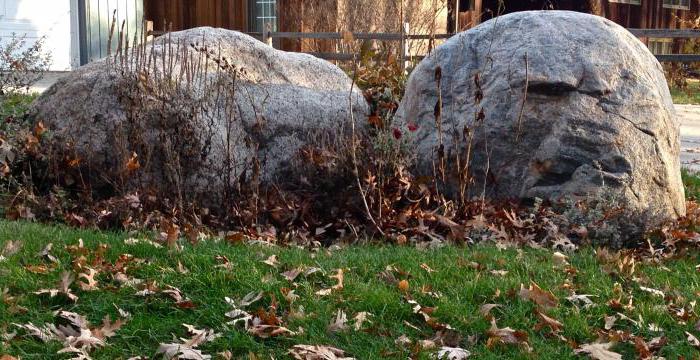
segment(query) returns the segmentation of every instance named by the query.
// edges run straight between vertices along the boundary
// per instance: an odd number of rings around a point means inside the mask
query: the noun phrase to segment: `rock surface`
[[[681,181],[679,158],[679,128],[671,98],[661,66],[645,45],[622,27],[601,17],[566,11],[531,11],[505,15],[451,38],[420,63],[411,75],[404,98],[397,113],[398,125],[405,130],[408,125],[419,125],[414,137],[419,156],[417,167],[424,174],[432,174],[440,145],[444,146],[446,169],[446,187],[454,191],[459,186],[456,158],[459,153],[464,160],[470,148],[469,174],[473,181],[468,190],[469,196],[478,196],[484,191],[488,198],[553,199],[587,196],[607,189],[612,190],[633,222],[647,228],[685,214],[684,189]],[[439,129],[435,115],[441,112]],[[442,107],[437,105],[441,93]]]
[[[191,199],[217,201],[227,189],[234,187],[244,178],[249,180],[257,177],[264,182],[283,181],[303,145],[316,143],[323,134],[343,132],[349,123],[351,98],[356,119],[364,118],[369,108],[357,87],[350,97],[351,79],[338,67],[313,56],[276,50],[242,33],[223,29],[197,28],[161,36],[144,47],[128,50],[129,55],[119,55],[84,66],[59,81],[37,99],[33,110],[35,118],[42,121],[59,143],[70,143],[82,167],[89,170],[95,179],[114,185],[138,183],[139,188],[152,188],[166,192],[174,189]]]

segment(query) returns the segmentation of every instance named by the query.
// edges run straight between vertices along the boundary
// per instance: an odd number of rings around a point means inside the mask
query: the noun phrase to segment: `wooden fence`
[[[273,44],[273,39],[324,39],[328,40],[345,38],[343,33],[327,32],[265,32],[263,33],[248,33],[251,35],[271,45]],[[433,39],[437,40],[450,38],[453,34],[422,35],[395,33],[352,33],[354,40],[399,41],[403,43],[410,40],[424,40]],[[700,38],[700,30],[682,29],[627,29],[634,35],[641,38],[666,38],[679,39],[683,38],[688,39]],[[678,62],[687,63],[700,62],[700,54],[660,54],[656,56],[659,61],[664,62]],[[344,61],[353,60],[357,54],[333,52],[306,52],[308,53],[327,60]],[[406,45],[400,47],[405,50],[402,59],[415,58],[421,59],[423,56],[409,56],[406,52]]]

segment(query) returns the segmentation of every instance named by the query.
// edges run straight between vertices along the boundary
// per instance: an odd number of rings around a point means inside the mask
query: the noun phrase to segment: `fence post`
[[[401,40],[401,62],[402,70],[406,70],[407,66],[407,62],[410,57],[408,42],[406,36],[406,35],[410,34],[410,25],[408,22],[404,22],[402,27]]]
[[[264,43],[272,47],[273,46],[271,32],[271,26],[268,22],[264,27],[263,32],[262,39]]]
[[[154,22],[152,21],[145,21],[145,27],[143,31],[146,35],[144,40],[147,41],[152,41],[154,37],[153,34],[154,26]]]

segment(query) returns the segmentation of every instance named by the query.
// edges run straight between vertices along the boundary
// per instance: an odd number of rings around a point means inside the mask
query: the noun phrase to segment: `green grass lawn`
[[[689,79],[687,89],[680,89],[675,87],[671,87],[671,93],[673,100],[674,104],[691,104],[700,105],[700,81],[692,79]]]
[[[0,292],[6,291],[0,304],[0,335],[16,332],[15,338],[0,337],[0,353],[24,359],[70,358],[68,354],[56,355],[63,345],[58,341],[43,343],[12,324],[40,324],[56,322],[55,311],[66,310],[83,315],[93,324],[99,324],[106,315],[116,320],[120,309],[131,314],[125,325],[90,354],[94,359],[125,359],[135,356],[155,357],[160,343],[179,342],[174,338],[187,338],[185,324],[218,332],[222,336],[197,348],[217,358],[219,352],[230,351],[234,358],[289,358],[287,351],[296,344],[331,345],[358,359],[407,358],[429,359],[437,349],[422,349],[418,342],[436,337],[436,330],[419,314],[413,313],[409,298],[426,307],[435,307],[432,323],[449,324],[460,337],[450,342],[470,351],[474,359],[563,359],[580,357],[573,352],[577,345],[595,341],[603,329],[605,317],[621,313],[633,320],[619,319],[611,328],[647,341],[664,335],[668,342],[656,353],[669,359],[696,358],[699,351],[688,342],[686,332],[700,336],[696,327],[697,315],[690,309],[700,296],[699,252],[659,264],[638,263],[632,272],[619,261],[596,255],[592,249],[583,249],[569,257],[570,266],[558,264],[550,250],[526,249],[500,250],[491,245],[430,250],[391,246],[355,246],[315,251],[254,245],[234,245],[209,239],[196,245],[183,244],[180,251],[143,243],[129,245],[123,241],[132,236],[18,222],[0,221],[0,250],[12,239],[22,242],[21,249],[0,262]],[[264,292],[261,300],[246,308],[252,313],[274,312],[284,326],[295,333],[266,339],[251,334],[239,325],[229,325],[225,313],[233,309],[224,298],[240,299],[250,292]],[[38,290],[55,288],[62,272],[76,268],[80,262],[100,269],[95,291],[80,290],[75,282],[69,287],[79,298],[75,303],[63,297],[33,294]],[[177,305],[173,298],[161,293],[144,297],[136,294],[142,287],[121,286],[107,262],[114,268],[121,254],[131,254],[136,260],[124,271],[130,280],[154,281],[161,290],[167,285],[177,287],[188,300]],[[553,293],[557,303],[540,311],[562,323],[560,333],[537,328],[536,304],[518,296],[519,285],[533,282]],[[480,313],[480,306],[491,303],[501,305],[490,312],[500,327],[524,331],[530,351],[524,345],[488,344],[490,321]],[[340,309],[347,314],[349,330],[331,331],[327,328]],[[319,273],[298,276],[292,283],[283,277],[282,272],[298,268],[320,268]],[[611,349],[630,359],[638,357],[631,342],[620,342]],[[576,305],[565,298],[573,294],[589,294],[594,306]],[[50,242],[58,264],[37,255]],[[372,314],[356,331],[353,317],[363,312]],[[332,289],[338,268],[344,270],[343,288]],[[106,246],[101,266],[96,260],[99,246]],[[65,246],[77,245],[82,238],[85,248],[69,252]],[[619,298],[624,305],[631,299],[632,308],[618,308],[614,300]],[[665,297],[655,295],[642,287],[663,291]],[[275,254],[276,267],[263,262]],[[392,276],[379,275],[390,266]],[[331,289],[329,295],[316,294],[324,289]],[[401,337],[412,342],[402,345]],[[289,297],[290,288],[298,298]],[[677,313],[686,308],[687,315]]]

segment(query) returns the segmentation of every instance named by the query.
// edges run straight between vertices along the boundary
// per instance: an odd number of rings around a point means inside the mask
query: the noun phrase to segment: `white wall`
[[[26,34],[27,42],[32,43],[41,37],[46,36],[44,49],[50,51],[52,56],[52,64],[49,70],[56,71],[66,71],[76,67],[79,62],[79,48],[77,42],[77,0],[0,0],[0,40],[4,42],[11,38],[13,33],[20,35]]]

